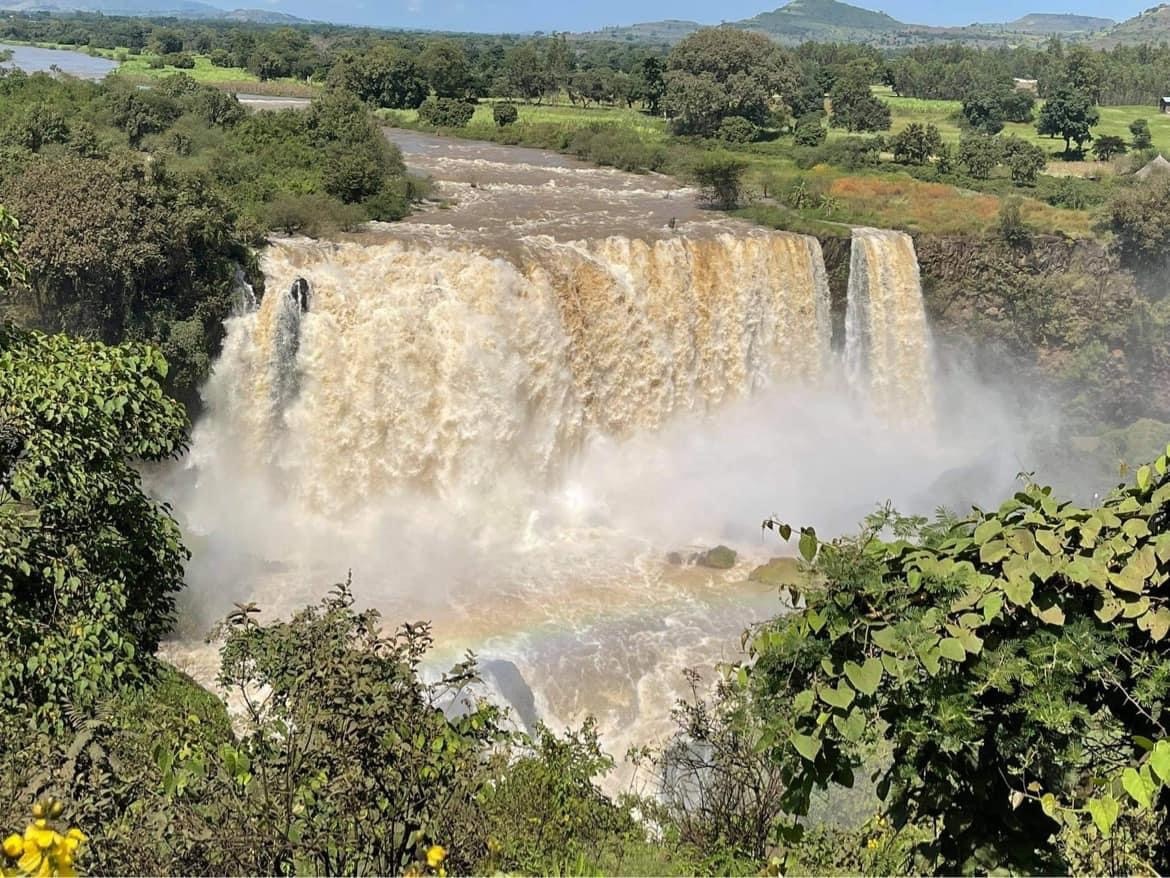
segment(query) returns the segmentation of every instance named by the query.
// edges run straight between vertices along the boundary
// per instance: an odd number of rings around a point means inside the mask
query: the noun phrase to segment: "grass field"
[[[928,100],[894,96],[888,86],[873,90],[892,107],[892,132],[896,133],[912,122],[935,124],[947,142],[957,143],[961,136],[958,121],[961,105],[959,101]],[[1135,119],[1144,117],[1148,121],[1155,147],[1170,155],[1170,115],[1160,114],[1156,106],[1104,106],[1099,108],[1101,122],[1093,130],[1094,135],[1116,135],[1129,142],[1131,135],[1127,127]],[[1050,153],[1063,152],[1063,141],[1039,136],[1032,123],[1007,123],[1003,134],[1013,134],[1039,145]]]

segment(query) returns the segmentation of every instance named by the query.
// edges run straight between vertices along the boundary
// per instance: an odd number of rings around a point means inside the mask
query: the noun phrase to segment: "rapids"
[[[744,627],[784,609],[777,589],[745,581],[754,564],[790,550],[761,535],[760,521],[772,514],[831,533],[850,529],[879,502],[891,497],[905,510],[930,510],[942,497],[939,478],[984,450],[995,419],[948,413],[949,433],[930,426],[937,390],[912,241],[904,235],[866,230],[856,232],[845,344],[833,345],[825,268],[816,238],[760,229],[699,208],[695,192],[664,178],[597,169],[539,151],[393,132],[412,168],[435,179],[443,203],[408,219],[330,241],[276,240],[262,254],[266,293],[257,308],[245,294],[204,394],[206,407],[185,461],[156,478],[156,489],[172,502],[193,550],[181,629],[164,652],[204,681],[214,678],[214,653],[201,644],[205,627],[237,601],[255,600],[272,617],[314,600],[352,569],[358,602],[382,609],[388,621],[433,619],[439,665],[467,650],[514,663],[534,693],[538,714],[555,727],[595,714],[612,753],[668,731],[670,708],[683,689],[682,669],[735,659]],[[735,546],[742,558],[729,572],[668,564],[665,555],[720,543]],[[996,486],[984,471],[976,483],[950,483],[946,499],[962,502]],[[1017,467],[995,460],[994,477]]]

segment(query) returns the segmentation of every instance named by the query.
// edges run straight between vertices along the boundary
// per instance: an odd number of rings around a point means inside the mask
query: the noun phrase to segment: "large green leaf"
[[[1088,810],[1095,824],[1101,833],[1107,837],[1111,835],[1111,831],[1120,813],[1119,803],[1111,796],[1100,798],[1090,799],[1087,804]]]
[[[790,736],[789,740],[800,755],[805,759],[811,762],[815,760],[822,746],[820,739],[807,735],[794,732]]]
[[[854,690],[842,679],[836,688],[825,686],[819,688],[818,693],[822,701],[833,707],[844,710],[853,702],[855,695]]]
[[[846,676],[856,690],[866,695],[873,695],[877,690],[882,678],[883,670],[880,660],[871,657],[862,665],[849,661],[845,663],[844,670]]]
[[[966,651],[963,646],[961,641],[957,638],[950,637],[942,640],[938,647],[940,656],[948,659],[954,662],[963,662],[966,657]]]

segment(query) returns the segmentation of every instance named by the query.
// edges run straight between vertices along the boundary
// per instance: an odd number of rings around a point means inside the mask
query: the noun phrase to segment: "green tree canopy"
[[[790,55],[762,35],[734,28],[719,27],[700,30],[675,46],[668,58],[663,107],[672,118],[675,131],[686,134],[712,135],[725,117],[742,116],[757,125],[766,124],[777,96],[781,101],[795,93],[797,82],[796,66]]]
[[[1068,86],[1060,86],[1046,101],[1041,109],[1036,125],[1039,134],[1064,139],[1066,154],[1072,154],[1072,144],[1076,143],[1076,152],[1081,153],[1085,142],[1092,139],[1091,128],[1099,122],[1099,113],[1088,92]]]

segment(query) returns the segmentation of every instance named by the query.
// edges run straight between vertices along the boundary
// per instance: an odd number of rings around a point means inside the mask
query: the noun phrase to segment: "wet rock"
[[[808,577],[800,568],[800,562],[794,557],[774,557],[766,563],[755,568],[749,575],[749,581],[776,587],[800,584]]]
[[[481,669],[485,677],[494,683],[500,694],[512,708],[516,716],[523,724],[527,731],[535,732],[539,719],[536,709],[534,694],[516,665],[511,661],[499,659],[482,661]]]
[[[733,549],[723,545],[719,545],[697,556],[696,563],[700,566],[716,569],[730,569],[736,564],[737,554]]]

